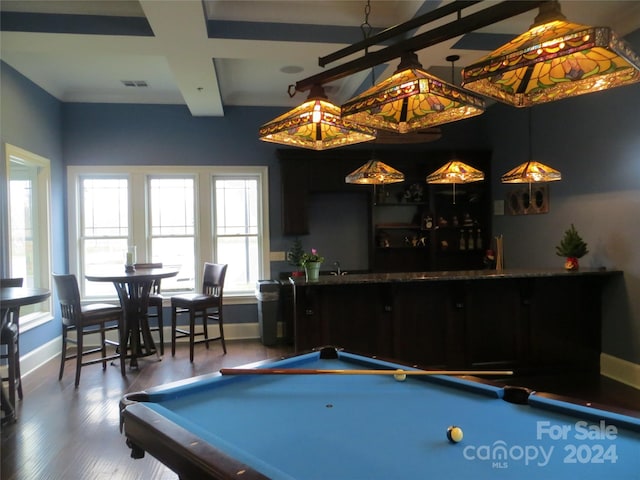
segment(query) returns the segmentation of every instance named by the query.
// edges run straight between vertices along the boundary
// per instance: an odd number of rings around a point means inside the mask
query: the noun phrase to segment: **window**
[[[7,187],[8,197],[8,227],[9,235],[8,248],[9,268],[6,274],[10,277],[22,277],[24,286],[50,289],[51,268],[50,263],[50,160],[5,143],[6,168],[8,183]],[[24,331],[52,319],[50,299],[39,304],[21,307],[20,329]]]
[[[149,177],[149,212],[151,239],[151,262],[162,262],[164,266],[179,267],[180,272],[179,276],[162,280],[162,288],[163,292],[190,289],[194,289],[196,284],[194,271],[196,247],[195,228],[195,177]]]
[[[68,168],[71,268],[81,278],[92,270],[123,265],[128,245],[136,245],[138,262],[161,262],[166,266],[180,268],[178,276],[161,281],[163,293],[199,290],[204,261],[229,264],[225,285],[225,297],[252,299],[256,281],[269,275],[268,214],[266,196],[268,181],[266,167],[154,167],[153,174],[146,173],[149,167],[103,167],[88,166]],[[115,297],[115,291],[110,284],[83,281],[82,295],[86,298]]]
[[[79,246],[81,265],[79,279],[84,277],[83,273],[90,273],[102,270],[106,267],[123,262],[124,254],[127,250],[129,233],[129,217],[128,212],[129,182],[127,177],[81,177],[79,182],[80,202],[80,225]],[[113,292],[113,287],[107,283],[97,282],[91,282],[83,280],[85,294],[92,297],[103,296],[110,296]]]
[[[214,187],[216,211],[214,237],[217,262],[230,264],[234,262],[234,269],[229,268],[225,282],[225,290],[232,294],[236,291],[240,292],[252,289],[258,277],[259,239],[258,210],[258,180],[254,178],[214,178]]]

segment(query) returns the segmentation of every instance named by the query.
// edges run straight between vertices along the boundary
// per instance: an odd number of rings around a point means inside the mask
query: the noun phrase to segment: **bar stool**
[[[6,348],[6,353],[0,354],[0,359],[6,360],[7,366],[7,376],[2,378],[3,382],[8,382],[8,391],[11,404],[15,405],[16,390],[19,400],[23,399],[20,365],[19,340],[19,307],[9,309],[8,315],[10,319],[0,333],[0,344]],[[0,288],[22,287],[23,283],[23,278],[4,278],[0,280]]]
[[[193,362],[194,356],[194,344],[204,342],[208,350],[210,341],[220,340],[225,354],[227,353],[224,335],[223,323],[223,290],[227,267],[227,264],[221,264],[205,263],[203,276],[202,293],[192,293],[173,296],[171,300],[172,316],[172,324],[171,328],[172,336],[172,356],[175,356],[176,338],[189,337],[190,351],[190,361]],[[189,313],[189,329],[177,328],[177,315],[182,313]],[[212,338],[208,337],[208,321],[217,321],[219,329],[219,336]],[[203,332],[195,333],[195,324],[196,318],[202,318]],[[202,340],[196,341],[195,336],[205,336]]]
[[[81,306],[79,289],[76,277],[72,274],[53,274],[61,309],[62,325],[62,348],[59,381],[62,377],[66,360],[76,359],[75,388],[79,386],[81,367],[90,364],[101,363],[105,371],[107,360],[120,359],[121,375],[126,376],[125,366],[127,349],[123,325],[123,313],[121,307],[103,303],[95,303]],[[84,335],[100,334],[100,346],[84,348]],[[106,332],[118,330],[118,342],[106,339]],[[77,344],[77,350],[75,354],[67,354],[68,342]],[[116,354],[107,355],[106,345],[116,346]],[[100,352],[101,356],[96,359],[82,360],[86,356]],[[76,339],[68,338],[69,331],[75,331]]]

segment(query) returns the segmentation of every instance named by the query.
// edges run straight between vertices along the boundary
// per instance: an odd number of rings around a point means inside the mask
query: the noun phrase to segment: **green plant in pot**
[[[295,238],[290,249],[287,253],[287,260],[290,265],[296,267],[296,270],[292,272],[292,276],[304,276],[304,264],[303,260],[305,253],[303,248],[302,243],[299,238]]]
[[[556,254],[566,258],[565,265],[565,269],[571,271],[578,270],[579,266],[579,261],[577,260],[588,253],[587,245],[579,235],[573,224],[572,223],[570,229],[566,230],[560,244],[556,246]]]
[[[307,281],[318,281],[320,268],[321,265],[324,260],[324,257],[320,255],[316,249],[312,248],[310,253],[304,253],[302,259],[302,263],[304,267]]]

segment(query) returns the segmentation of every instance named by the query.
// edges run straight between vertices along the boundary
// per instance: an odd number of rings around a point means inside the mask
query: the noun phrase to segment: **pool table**
[[[121,400],[121,427],[136,459],[148,452],[178,474],[181,479],[258,479],[349,480],[453,478],[462,479],[504,478],[533,479],[571,478],[590,479],[638,479],[640,474],[640,418],[575,403],[520,388],[499,387],[475,377],[442,375],[408,375],[404,382],[385,374],[267,374],[223,375],[218,372],[126,395]],[[251,368],[350,370],[411,368],[394,362],[361,356],[330,347],[284,359],[256,364]],[[463,430],[463,439],[455,444],[447,439],[447,427],[455,425]]]

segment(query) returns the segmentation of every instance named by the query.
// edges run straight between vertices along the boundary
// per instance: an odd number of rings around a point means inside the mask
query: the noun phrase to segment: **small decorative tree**
[[[297,236],[294,240],[290,249],[287,253],[287,257],[288,263],[296,268],[296,272],[302,272],[303,268],[303,258],[305,253],[303,249],[301,240]]]
[[[579,235],[573,224],[572,223],[570,229],[566,230],[563,238],[558,246],[556,246],[556,253],[558,256],[562,256],[566,258],[565,267],[568,270],[577,270],[579,267],[578,259],[587,254],[588,252],[587,245]]]

